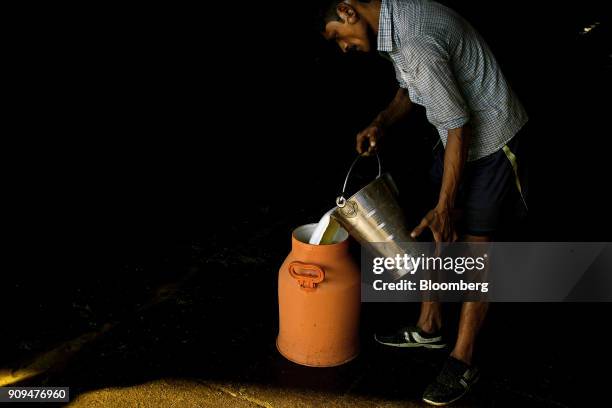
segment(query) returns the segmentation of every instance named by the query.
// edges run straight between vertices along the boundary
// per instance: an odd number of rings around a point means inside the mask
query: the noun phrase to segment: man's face
[[[368,52],[371,50],[371,45],[369,29],[364,19],[359,16],[353,7],[344,3],[340,3],[337,7],[336,11],[340,21],[331,21],[326,24],[323,34],[327,40],[335,40],[343,52],[355,51]]]

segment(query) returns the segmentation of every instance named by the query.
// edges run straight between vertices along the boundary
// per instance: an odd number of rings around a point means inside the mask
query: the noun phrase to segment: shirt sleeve
[[[397,79],[398,85],[402,88],[407,89],[408,87],[407,83],[406,83],[402,77],[402,73],[400,69],[398,67],[396,62],[389,56],[388,52],[380,52],[379,54],[385,59],[389,61],[392,65],[395,71],[396,81]]]
[[[453,72],[448,54],[441,45],[434,40],[429,38],[416,39],[410,49],[408,57],[414,65],[414,82],[422,97],[429,121],[438,128],[447,129],[454,129],[465,125],[469,120],[469,110]]]
[[[398,84],[401,88],[408,89],[408,85],[407,84],[402,77],[402,74],[400,70],[396,64],[394,62],[393,65],[395,71],[396,79],[398,83]]]

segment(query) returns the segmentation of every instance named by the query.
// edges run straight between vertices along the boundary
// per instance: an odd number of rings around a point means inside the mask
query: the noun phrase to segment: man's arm
[[[444,168],[441,188],[437,206],[429,212],[421,222],[413,231],[411,235],[414,238],[419,235],[425,228],[430,227],[436,242],[456,242],[457,236],[451,217],[451,213],[454,208],[456,195],[460,183],[468,153],[468,149],[471,135],[471,127],[467,124],[459,128],[449,130],[444,157]]]
[[[413,105],[406,89],[399,87],[395,96],[386,109],[379,113],[369,126],[358,134],[356,140],[357,145],[356,148],[359,154],[367,154],[376,147],[377,142],[381,139],[388,128],[407,116],[411,110]]]
[[[470,128],[467,124],[462,127],[448,131],[447,143],[444,156],[444,168],[441,188],[437,207],[447,209],[454,209],[456,195],[463,171],[464,166],[467,159],[470,135]]]

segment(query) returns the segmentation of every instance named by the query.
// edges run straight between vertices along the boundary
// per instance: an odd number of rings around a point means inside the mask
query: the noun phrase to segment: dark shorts
[[[523,135],[523,129],[507,143],[506,147],[490,155],[471,162],[466,163],[462,179],[457,196],[455,206],[458,211],[457,229],[459,233],[480,236],[493,236],[509,218],[516,215],[516,210],[519,206],[526,214],[526,206],[524,202],[526,192],[523,187],[525,183],[522,177],[519,185],[519,172],[515,172],[510,156],[518,168],[518,144]],[[434,160],[430,175],[433,183],[438,193],[441,184],[443,172],[444,149],[440,143],[434,154]]]

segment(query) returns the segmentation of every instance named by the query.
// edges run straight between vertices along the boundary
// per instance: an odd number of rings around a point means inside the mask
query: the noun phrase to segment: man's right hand
[[[377,149],[378,144],[382,137],[384,133],[384,128],[380,122],[375,121],[366,128],[357,134],[356,141],[356,149],[359,154],[367,156]]]
[[[407,90],[403,88],[398,88],[395,96],[387,108],[380,113],[369,126],[359,133],[356,138],[356,149],[359,154],[368,155],[379,148],[380,142],[386,130],[409,113],[412,108],[412,103],[409,97]]]

